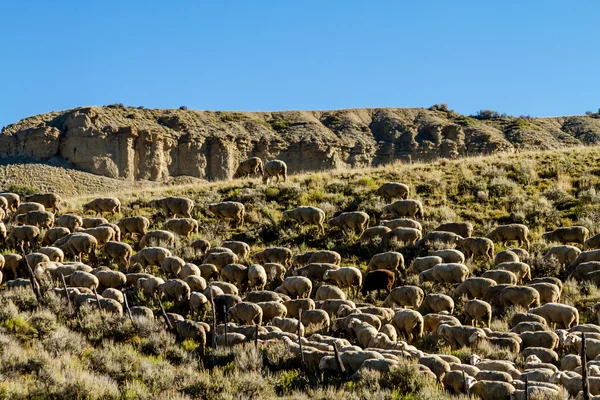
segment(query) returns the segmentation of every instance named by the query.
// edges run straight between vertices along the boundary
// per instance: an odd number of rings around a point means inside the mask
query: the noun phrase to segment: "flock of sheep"
[[[531,278],[528,228],[522,224],[499,225],[485,237],[472,237],[473,227],[469,222],[446,223],[425,234],[419,221],[425,215],[422,203],[411,199],[408,185],[386,182],[374,194],[392,202],[383,208],[383,219],[370,228],[371,217],[362,211],[346,212],[329,219],[318,207],[301,207],[283,212],[283,218],[316,226],[320,235],[335,229],[358,234],[360,243],[379,241],[386,247],[392,240],[417,246],[422,254],[407,264],[401,251],[389,251],[374,255],[368,262],[367,272],[344,264],[341,255],[331,250],[318,250],[297,254],[284,247],[270,247],[253,254],[247,242],[227,241],[214,248],[209,241],[185,239],[198,232],[198,222],[191,217],[195,201],[175,196],[153,200],[149,205],[169,218],[159,229],[150,230],[153,221],[141,216],[127,216],[111,224],[103,215],[113,217],[122,210],[118,198],[99,198],[83,205],[82,216],[60,213],[61,197],[55,194],[41,194],[24,197],[9,193],[0,193],[0,216],[11,228],[0,222],[0,232],[8,249],[29,249],[29,253],[4,254],[0,259],[7,289],[27,287],[36,279],[52,281],[55,291],[80,308],[83,304],[124,315],[124,288],[138,290],[146,304],[129,308],[135,318],[154,318],[153,306],[164,300],[172,302],[187,314],[163,313],[164,318],[181,339],[194,339],[203,348],[211,343],[230,346],[255,340],[259,343],[282,341],[303,360],[305,370],[317,373],[337,372],[342,368],[349,374],[359,374],[366,369],[390,371],[406,359],[416,360],[421,371],[439,381],[452,393],[470,393],[485,399],[527,398],[527,393],[582,395],[581,333],[585,332],[590,394],[600,396],[600,325],[579,323],[578,309],[560,302],[563,282],[552,276]],[[546,255],[572,271],[570,277],[579,281],[600,281],[600,236],[589,237],[588,229],[574,225],[546,233],[544,239],[562,244],[551,247]],[[429,354],[416,347],[423,335],[433,335],[455,349],[486,344],[521,355],[524,364],[518,366],[511,361],[481,359],[474,354],[466,364],[456,357],[444,354]],[[275,159],[264,164],[256,157],[240,164],[236,177],[263,174],[263,180],[287,178],[285,163]],[[223,202],[206,206],[215,219],[231,220],[237,227],[243,227],[245,206],[239,202]],[[172,254],[178,235],[203,262],[197,265]],[[509,320],[510,332],[491,331],[492,318],[504,315],[512,306],[521,309]],[[473,276],[464,259],[485,258],[495,265],[480,276]],[[521,247],[495,253],[494,244],[511,242]],[[418,281],[434,285],[402,285],[410,275],[418,275]],[[453,313],[460,302],[466,318],[461,322]],[[375,306],[373,296],[386,294],[381,306]],[[213,312],[216,320],[213,326],[205,322]],[[120,240],[129,236],[134,247]]]

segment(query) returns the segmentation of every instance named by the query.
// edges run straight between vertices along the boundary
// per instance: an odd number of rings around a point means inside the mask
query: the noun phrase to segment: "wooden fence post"
[[[61,277],[66,296],[68,301],[69,307],[73,307],[68,290],[66,283],[66,281],[63,274],[61,272]]]
[[[212,288],[212,284],[209,283],[208,287],[209,291],[209,299],[211,307],[212,317],[212,325],[211,346],[212,350],[214,351],[216,347],[216,334],[217,336],[216,327],[216,312],[213,297]]]

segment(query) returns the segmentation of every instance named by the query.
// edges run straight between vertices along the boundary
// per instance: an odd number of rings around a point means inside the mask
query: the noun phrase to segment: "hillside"
[[[142,215],[152,219],[150,229],[160,228],[165,216],[149,207],[149,201],[166,195],[188,196],[197,203],[191,215],[200,222],[199,234],[177,238],[172,252],[190,262],[201,264],[189,243],[200,238],[209,240],[213,248],[228,240],[243,240],[251,246],[251,254],[270,246],[287,246],[297,255],[311,249],[330,249],[341,253],[343,266],[352,265],[366,273],[366,264],[373,255],[391,249],[402,252],[407,266],[418,252],[415,246],[396,242],[360,244],[356,235],[329,228],[324,235],[316,233],[315,227],[282,220],[282,211],[302,205],[317,206],[325,211],[328,218],[342,211],[362,210],[370,214],[372,227],[380,217],[384,201],[373,193],[385,181],[402,181],[410,186],[411,198],[422,200],[426,215],[420,220],[425,233],[449,221],[470,221],[474,226],[474,236],[482,236],[499,223],[521,222],[529,226],[531,246],[529,250],[532,277],[553,276],[564,280],[560,302],[579,308],[581,323],[595,323],[597,316],[592,306],[600,300],[600,291],[594,284],[564,279],[569,271],[541,257],[552,244],[540,238],[545,230],[577,224],[586,226],[595,235],[600,225],[600,147],[581,148],[496,155],[409,165],[397,163],[389,166],[292,175],[286,184],[263,186],[258,179],[164,185],[145,182],[136,187],[108,186],[120,181],[85,174],[75,175],[61,167],[49,167],[29,176],[25,172],[38,170],[40,166],[26,165],[11,174],[23,176],[22,187],[35,191],[49,186],[38,186],[39,176],[76,177],[69,187],[78,195],[63,194],[62,212],[81,214],[83,203],[110,190],[122,200],[122,213],[106,217],[113,223],[126,216]],[[22,399],[31,398],[139,399],[163,398],[184,399],[269,399],[280,398],[440,400],[450,398],[464,400],[476,397],[451,395],[419,369],[416,358],[407,358],[389,372],[367,371],[347,379],[329,371],[323,375],[305,366],[314,358],[307,357],[304,365],[285,343],[273,340],[230,347],[207,348],[207,355],[200,355],[200,343],[169,332],[162,320],[160,306],[133,287],[122,288],[131,306],[149,306],[155,319],[121,316],[98,312],[93,305],[81,307],[78,312],[50,290],[45,294],[43,306],[39,307],[31,289],[0,290],[0,398]],[[488,358],[514,361],[521,370],[525,361],[520,354],[486,344],[455,348],[429,331],[412,345],[430,354],[453,355],[465,364],[472,353]],[[217,221],[204,210],[207,203],[229,200],[241,202],[247,207],[244,228]],[[410,274],[398,284],[419,285],[426,294],[452,294],[453,286],[419,282],[417,275]],[[490,328],[506,334],[515,308],[503,315],[494,315]],[[491,268],[492,261],[483,258],[465,261],[474,277]],[[187,317],[189,309],[170,301],[162,301],[167,312],[178,312]],[[359,294],[354,301],[381,305],[383,297]],[[458,300],[453,314],[462,321],[466,317],[464,305]],[[564,399],[564,393],[559,396],[528,397],[532,399]],[[123,239],[136,248],[136,241],[129,237]],[[129,272],[139,272],[138,266],[131,266]],[[45,290],[53,283],[43,280]],[[496,252],[505,248],[497,242]],[[158,276],[159,268],[150,269]],[[357,344],[351,336],[342,335]]]
[[[428,109],[356,109],[331,111],[241,112],[212,112],[206,111],[145,109],[116,105],[103,107],[86,107],[34,116],[5,127],[0,136],[0,155],[3,164],[17,164],[23,161],[49,162],[112,178],[146,181],[163,181],[176,176],[187,176],[211,180],[231,178],[239,161],[255,155],[264,159],[280,158],[288,164],[290,172],[317,171],[349,167],[356,168],[388,164],[397,161],[431,161],[441,158],[454,159],[460,157],[527,150],[546,150],[600,143],[600,120],[597,115],[548,118],[520,118],[495,116],[479,119],[464,116],[439,106]]]

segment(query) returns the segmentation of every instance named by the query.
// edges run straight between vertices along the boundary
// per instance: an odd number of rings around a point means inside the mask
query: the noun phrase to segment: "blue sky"
[[[0,127],[33,114],[79,106],[118,103],[135,106],[175,108],[184,105],[191,109],[238,110],[331,109],[358,107],[427,107],[436,103],[446,103],[458,112],[472,114],[483,108],[515,115],[545,116],[579,114],[600,108],[600,23],[600,2],[593,0],[569,2],[551,0],[477,1],[280,1],[76,1],[20,0],[0,2],[0,88]]]

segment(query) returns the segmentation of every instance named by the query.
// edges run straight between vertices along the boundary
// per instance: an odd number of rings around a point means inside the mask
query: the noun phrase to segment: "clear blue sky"
[[[356,0],[248,1],[93,1],[7,0],[0,3],[0,127],[33,114],[79,106],[118,103],[134,106],[220,110],[331,109],[355,107],[410,107],[446,103],[459,112],[470,114],[484,108],[515,115],[549,116],[582,113],[600,108],[600,2],[596,0],[566,1],[360,1]]]

